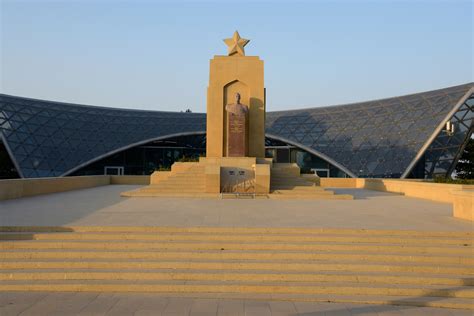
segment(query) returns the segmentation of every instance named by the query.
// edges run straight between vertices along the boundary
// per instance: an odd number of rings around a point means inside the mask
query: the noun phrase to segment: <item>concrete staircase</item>
[[[380,230],[297,228],[153,227],[92,227],[0,227],[0,291],[36,291],[135,292],[158,292],[164,295],[222,298],[246,298],[272,300],[343,302],[423,306],[468,309],[474,309],[474,271],[473,232],[384,231]]]
[[[169,176],[161,180],[157,183],[132,191],[124,192],[120,195],[130,197],[156,197],[160,196],[173,197],[180,197],[184,196],[189,197],[203,197],[208,196],[217,197],[217,194],[205,194],[205,166],[191,163],[189,169],[174,171],[170,172]]]
[[[271,169],[270,198],[275,199],[333,199],[352,200],[353,196],[346,194],[334,194],[334,191],[328,190],[316,185],[314,182],[307,181],[299,175],[299,168],[295,168],[283,166],[281,168],[278,163],[273,165],[275,166]],[[292,164],[283,164],[287,166]]]

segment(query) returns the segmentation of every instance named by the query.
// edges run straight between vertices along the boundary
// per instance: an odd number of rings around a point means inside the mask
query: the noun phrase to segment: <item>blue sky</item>
[[[19,1],[1,0],[0,93],[76,103],[116,107],[175,111],[189,108],[196,112],[205,112],[209,61],[215,55],[226,55],[226,47],[222,40],[238,29],[242,37],[252,40],[246,47],[246,55],[257,55],[265,61],[265,83],[267,90],[267,111],[331,105],[389,97],[473,82],[473,2],[469,0],[429,1],[237,1],[115,1],[109,0]]]

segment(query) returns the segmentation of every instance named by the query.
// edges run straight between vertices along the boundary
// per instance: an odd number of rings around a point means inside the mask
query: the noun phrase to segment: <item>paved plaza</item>
[[[453,218],[451,204],[435,202],[388,193],[357,189],[334,189],[336,193],[353,194],[356,200],[281,200],[245,199],[235,200],[176,198],[132,198],[120,197],[120,192],[131,190],[140,187],[127,185],[111,185],[99,187],[5,201],[0,201],[0,220],[3,225],[33,225],[56,226],[63,225],[86,226],[92,225],[103,226],[207,226],[236,227],[306,227],[414,230],[430,230],[445,231],[449,230],[468,231],[474,229],[471,222]]]
[[[358,189],[334,189],[337,193],[354,195],[355,200],[295,200],[235,199],[231,200],[180,198],[128,198],[120,196],[120,192],[134,189],[140,186],[122,185],[110,185],[99,187],[4,201],[0,201],[0,221],[2,226],[28,225],[61,226],[162,226],[194,227],[199,226],[222,227],[298,227],[353,228],[393,230],[444,231],[472,231],[472,223],[451,217],[452,205],[407,197],[401,195]],[[343,303],[271,301],[264,297],[259,300],[258,294],[248,294],[248,299],[234,299],[216,294],[202,295],[197,297],[187,294],[64,292],[0,292],[0,315],[36,315],[197,315],[300,315],[304,316],[315,315],[472,315],[472,311],[441,308]]]
[[[21,293],[3,293],[0,297],[0,315],[5,316],[13,315],[30,316],[43,316],[76,315],[80,316],[103,315],[119,316],[123,315],[146,316],[170,315],[183,316],[207,316],[211,315],[222,316],[240,315],[245,316],[360,316],[366,315],[377,316],[405,316],[412,315],[455,316],[472,315],[472,311],[424,307],[336,303],[291,302],[281,301],[269,301],[249,299],[242,300],[222,299],[209,299],[177,297],[166,297],[155,294],[92,293]]]

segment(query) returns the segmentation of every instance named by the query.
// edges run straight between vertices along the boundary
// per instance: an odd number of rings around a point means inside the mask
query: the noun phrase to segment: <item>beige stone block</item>
[[[0,180],[0,200],[3,200],[19,198],[23,196],[23,180],[18,180],[14,179],[16,180]]]
[[[207,165],[218,165],[222,167],[234,167],[251,169],[253,165],[255,165],[257,161],[258,160],[254,157],[201,157],[200,159],[200,163]]]
[[[353,178],[318,178],[319,179],[319,185],[322,187],[345,188],[357,188],[357,180],[359,179]],[[313,178],[317,178],[313,175],[310,176]],[[307,179],[306,176],[305,179]]]
[[[270,187],[271,169],[269,164],[256,164],[255,167],[255,193],[260,194],[266,194],[270,192]]]
[[[299,166],[295,163],[273,163],[273,165],[272,167],[286,173],[287,174],[293,176],[299,177],[300,175],[300,170]]]
[[[206,193],[220,193],[220,177],[221,173],[220,169],[221,169],[219,165],[206,165],[205,170],[205,181]]]
[[[67,177],[48,178],[26,179],[0,180],[0,200],[12,199],[16,198],[67,191],[106,185],[110,184],[110,176],[104,176],[89,176]]]
[[[165,180],[171,175],[171,171],[154,171],[150,177],[150,184],[157,184]]]
[[[195,166],[199,164],[198,162],[176,162],[171,166],[171,170],[173,173],[182,172],[186,171]]]
[[[249,122],[248,129],[249,133],[248,146],[248,156],[253,157],[259,157],[263,158],[265,155],[265,100],[264,77],[264,68],[263,61],[256,56],[244,56],[234,55],[232,56],[215,56],[210,62],[210,67],[209,84],[207,94],[207,144],[206,153],[207,157],[224,157],[226,154],[226,131],[227,121],[225,109],[226,105],[233,102],[233,97],[237,91],[241,96],[241,103],[249,106]]]
[[[113,175],[111,176],[110,177],[110,184],[125,185],[149,185],[151,176],[145,175],[125,175],[119,176]]]
[[[452,191],[453,201],[453,215],[454,217],[472,221],[474,221],[474,190],[458,190]]]

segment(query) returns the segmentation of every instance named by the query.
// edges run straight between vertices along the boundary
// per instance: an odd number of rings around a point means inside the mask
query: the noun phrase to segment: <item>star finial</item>
[[[236,54],[238,55],[245,56],[244,46],[247,45],[250,40],[246,39],[240,37],[238,31],[235,31],[232,38],[224,39],[225,44],[228,46],[228,55],[231,56]]]

